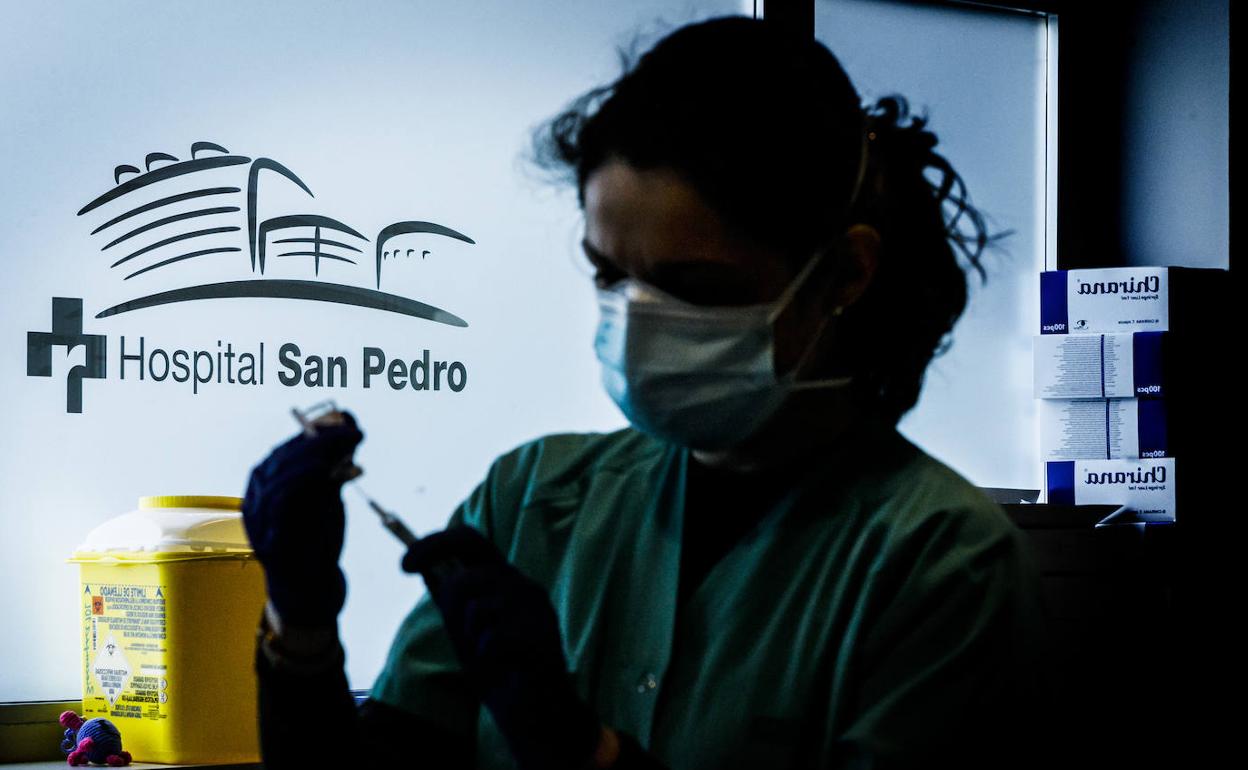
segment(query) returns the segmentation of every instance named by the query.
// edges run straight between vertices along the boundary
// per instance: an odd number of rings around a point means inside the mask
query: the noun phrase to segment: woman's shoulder
[[[521,475],[536,482],[551,483],[579,478],[588,472],[634,470],[640,464],[656,461],[665,455],[668,445],[630,426],[609,432],[568,432],[548,434],[522,443],[499,457],[494,463],[495,469],[510,477]]]
[[[500,455],[492,464],[483,486],[500,512],[515,511],[546,499],[568,499],[583,495],[588,486],[605,474],[656,474],[668,459],[671,446],[630,427],[608,432],[553,433],[529,440]]]
[[[547,530],[586,509],[585,503],[597,490],[626,488],[636,490],[661,474],[670,463],[672,447],[632,428],[609,432],[561,433],[545,435],[525,442],[499,456],[493,463],[484,481],[462,507],[464,521],[481,529],[506,553],[512,553],[515,540],[523,529],[531,538],[536,531]]]
[[[958,471],[895,431],[883,439],[892,462],[877,470],[863,475],[856,491],[869,528],[885,531],[890,542],[938,536],[949,538],[961,544],[987,547],[1006,543],[1019,545],[1022,533],[997,503]]]

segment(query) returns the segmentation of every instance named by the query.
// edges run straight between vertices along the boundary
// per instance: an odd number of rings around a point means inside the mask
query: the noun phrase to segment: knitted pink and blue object
[[[85,721],[73,711],[64,711],[59,718],[60,724],[66,728],[65,737],[61,744],[61,749],[67,753],[67,763],[72,766],[92,764],[102,764],[115,767],[129,765],[132,759],[130,753],[123,750],[120,732],[112,722],[103,718],[94,718]]]

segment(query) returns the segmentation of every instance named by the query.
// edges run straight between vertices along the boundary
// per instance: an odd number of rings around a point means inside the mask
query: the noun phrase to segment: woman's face
[[[686,301],[700,305],[721,306],[761,304],[776,300],[796,276],[788,261],[780,251],[748,239],[735,232],[677,172],[666,168],[639,170],[620,160],[608,161],[588,177],[584,190],[586,226],[583,248],[595,271],[595,283],[604,288],[629,275]],[[859,260],[844,258],[854,254],[853,237],[847,241],[850,248],[825,258],[838,264],[835,270],[816,272],[775,322],[775,371],[785,373],[800,361],[835,305],[850,304],[870,280],[870,271],[857,270]],[[811,358],[818,360],[823,352],[816,350]],[[836,274],[835,282],[826,276]]]
[[[719,215],[674,170],[663,168],[639,170],[621,161],[609,161],[589,176],[584,190],[586,227],[583,249],[595,272],[596,285],[604,288],[629,275],[690,303],[716,306],[761,304],[776,298],[793,277],[781,254],[733,234]]]

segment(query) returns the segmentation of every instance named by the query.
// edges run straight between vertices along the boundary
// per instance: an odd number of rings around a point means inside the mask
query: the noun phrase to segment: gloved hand
[[[424,575],[432,599],[443,615],[445,626],[464,670],[510,746],[519,768],[553,770],[584,767],[592,758],[603,728],[593,709],[576,695],[566,664],[557,616],[544,589],[507,562],[501,552],[475,529],[461,525],[423,538],[409,550],[403,561],[404,570]]]
[[[280,446],[252,470],[243,504],[244,523],[254,552],[264,566],[269,599],[284,623],[307,628],[333,626],[346,598],[346,582],[338,563],[344,541],[345,515],[340,493],[355,448],[363,438],[351,414],[342,412],[334,424],[318,424],[315,437],[300,433]]]

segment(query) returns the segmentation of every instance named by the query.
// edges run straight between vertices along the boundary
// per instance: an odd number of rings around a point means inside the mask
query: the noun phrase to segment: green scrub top
[[[561,624],[566,656],[577,690],[608,725],[631,734],[674,770],[844,766],[854,754],[871,754],[882,767],[891,759],[922,758],[965,741],[985,741],[1022,715],[1009,712],[1030,689],[1038,646],[1038,581],[1019,531],[984,493],[887,427],[877,425],[847,436],[842,450],[817,458],[751,531],[714,565],[676,613],[688,451],[629,428],[609,434],[551,435],[524,445],[495,460],[485,479],[450,518],[481,530],[524,573],[546,587]],[[489,715],[468,692],[438,611],[426,594],[403,622],[370,696],[476,740],[478,768],[514,768],[509,750]]]

